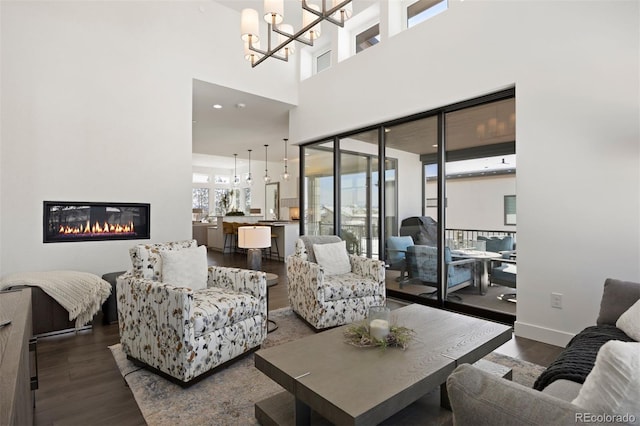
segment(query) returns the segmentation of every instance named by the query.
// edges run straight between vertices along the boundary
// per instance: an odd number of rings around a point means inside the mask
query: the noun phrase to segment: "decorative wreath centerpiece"
[[[380,339],[371,336],[369,323],[365,320],[363,322],[349,326],[344,333],[346,339],[346,343],[359,347],[379,347],[383,348],[392,347],[398,347],[404,350],[408,347],[409,341],[413,338],[415,334],[414,330],[403,326],[393,325],[389,326],[389,332],[384,338]]]

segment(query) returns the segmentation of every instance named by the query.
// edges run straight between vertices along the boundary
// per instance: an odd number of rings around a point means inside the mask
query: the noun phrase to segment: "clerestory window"
[[[448,8],[448,0],[418,0],[407,7],[407,27],[409,28],[427,20]]]

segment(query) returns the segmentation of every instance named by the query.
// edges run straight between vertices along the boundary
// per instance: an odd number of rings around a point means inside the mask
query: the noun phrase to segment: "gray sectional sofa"
[[[450,376],[446,382],[456,425],[518,425],[522,424],[543,425],[575,425],[586,410],[572,403],[579,393],[586,376],[593,367],[599,348],[610,339],[631,342],[635,341],[615,326],[619,317],[640,299],[640,283],[626,282],[607,278],[604,287],[599,316],[595,326],[588,327],[572,339],[565,349],[538,379],[533,389],[495,376],[467,364],[461,365]],[[607,418],[596,418],[592,424],[607,424]],[[640,419],[636,418],[634,424],[639,423]]]

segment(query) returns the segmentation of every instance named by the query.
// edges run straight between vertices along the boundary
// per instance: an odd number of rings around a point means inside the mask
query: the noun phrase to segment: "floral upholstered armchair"
[[[264,272],[213,266],[207,267],[206,246],[197,247],[196,240],[134,246],[130,251],[133,268],[117,279],[118,315],[122,348],[129,358],[173,379],[183,386],[188,385],[216,367],[242,354],[260,346],[267,334],[266,276]]]
[[[340,247],[340,255],[345,259],[344,270],[336,272],[331,265],[324,265],[315,258],[314,245],[332,244],[337,245],[346,243],[337,236],[302,236],[296,243],[296,252],[287,258],[288,298],[293,310],[308,323],[317,330],[362,320],[367,316],[369,307],[379,305],[384,305],[386,298],[384,262],[349,254]]]

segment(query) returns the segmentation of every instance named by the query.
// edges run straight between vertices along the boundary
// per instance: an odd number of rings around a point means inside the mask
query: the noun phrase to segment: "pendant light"
[[[288,172],[288,167],[287,160],[288,162],[287,153],[287,143],[288,139],[286,138],[283,139],[283,140],[285,144],[285,148],[284,167],[284,172],[281,177],[284,181],[288,181],[290,177],[290,175]]]
[[[271,180],[271,179],[268,174],[268,166],[267,162],[268,154],[268,144],[265,144],[265,171],[264,180],[265,184],[269,183]]]
[[[252,150],[250,149],[248,150],[249,154],[249,171],[245,181],[248,185],[252,185],[253,181],[252,182],[251,167],[251,154]]]
[[[240,182],[240,178],[237,175],[237,154],[233,154],[234,156],[234,172],[233,183],[232,181],[233,186],[238,186]]]

